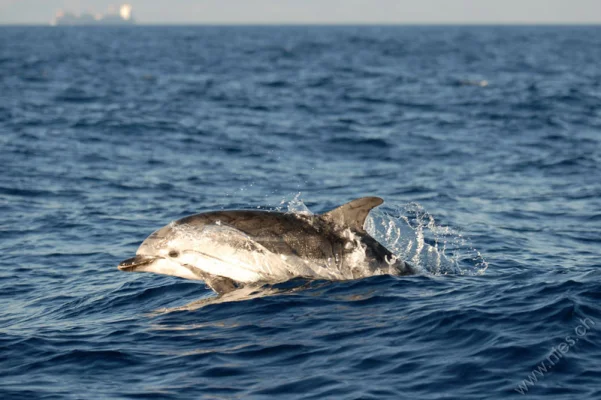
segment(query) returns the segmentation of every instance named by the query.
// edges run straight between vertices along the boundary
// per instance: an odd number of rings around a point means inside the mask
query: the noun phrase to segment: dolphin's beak
[[[130,272],[134,272],[140,267],[151,263],[156,260],[156,257],[144,256],[140,255],[136,255],[135,257],[127,259],[123,261],[118,265],[118,269],[122,271]]]

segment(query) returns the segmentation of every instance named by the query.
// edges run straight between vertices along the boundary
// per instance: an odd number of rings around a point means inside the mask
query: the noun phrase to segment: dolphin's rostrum
[[[376,197],[366,197],[352,201],[324,214],[314,215],[251,210],[217,211],[192,215],[173,222],[151,234],[139,247],[135,256],[120,263],[118,268],[123,271],[134,272],[152,272],[203,281],[216,292],[225,293],[244,286],[283,282],[298,277],[313,279],[344,280],[383,274],[401,275],[414,274],[414,268],[397,257],[368,234],[364,229],[365,220],[371,209],[383,203],[383,199]]]

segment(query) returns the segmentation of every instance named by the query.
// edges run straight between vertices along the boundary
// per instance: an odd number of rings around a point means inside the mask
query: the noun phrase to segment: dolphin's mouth
[[[150,264],[156,260],[156,257],[153,257],[137,255],[135,257],[127,259],[123,261],[118,265],[118,269],[122,271],[131,272],[136,271],[139,267]]]

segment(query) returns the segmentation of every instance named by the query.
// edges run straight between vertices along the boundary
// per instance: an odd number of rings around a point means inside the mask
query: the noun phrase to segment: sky
[[[446,24],[479,23],[507,24],[514,23],[601,23],[601,0],[127,0],[133,7],[134,18],[140,23],[167,24],[266,23],[270,24],[285,23],[414,23],[442,23]],[[0,0],[0,24],[48,24],[60,9],[76,12],[90,11],[105,13],[110,5],[119,6],[120,0]]]

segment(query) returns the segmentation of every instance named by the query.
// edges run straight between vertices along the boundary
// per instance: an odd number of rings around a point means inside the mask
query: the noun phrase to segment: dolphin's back
[[[190,225],[196,227],[200,227],[208,225],[225,225],[236,229],[247,235],[254,241],[274,253],[286,256],[295,256],[318,260],[341,259],[345,251],[346,240],[323,224],[318,216],[281,213],[277,212],[249,210],[236,210],[232,211],[220,211],[198,214],[183,218],[175,222],[176,225]]]

